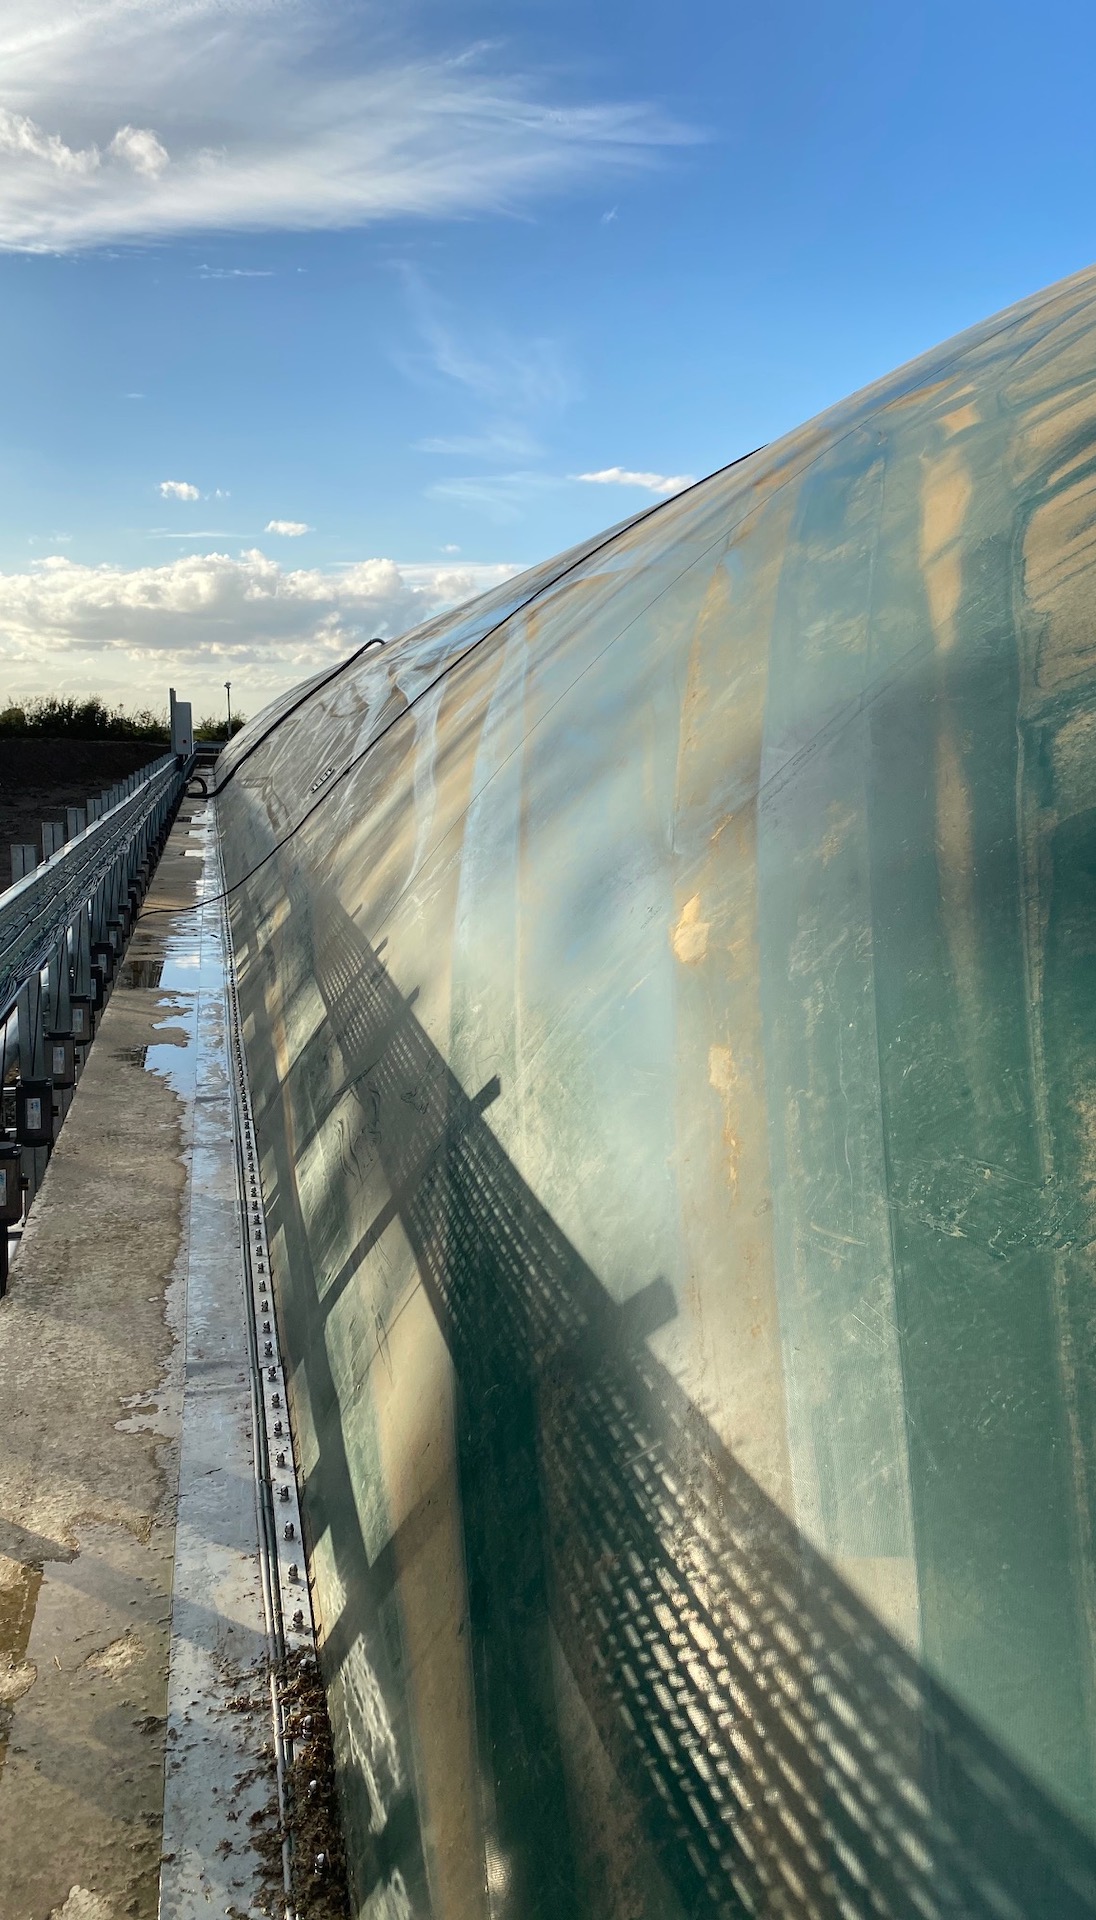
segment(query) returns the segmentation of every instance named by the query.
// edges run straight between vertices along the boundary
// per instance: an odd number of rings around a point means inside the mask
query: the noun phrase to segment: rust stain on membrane
[[[684,964],[697,964],[706,956],[710,923],[700,918],[700,897],[697,893],[686,902],[678,922],[671,935],[671,943],[676,957]]]
[[[950,450],[927,466],[922,501],[920,557],[932,624],[941,653],[950,652],[955,642],[955,619],[962,591],[962,538],[973,489],[969,468],[955,451]]]
[[[723,1107],[723,1142],[726,1154],[726,1166],[728,1183],[733,1193],[737,1192],[740,1143],[735,1126],[736,1095],[739,1085],[739,1074],[730,1046],[714,1045],[709,1048],[708,1064],[710,1084],[720,1097]]]

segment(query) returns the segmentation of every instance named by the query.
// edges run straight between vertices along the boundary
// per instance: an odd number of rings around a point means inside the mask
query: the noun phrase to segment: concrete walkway
[[[0,1318],[0,1907],[1,1920],[150,1920],[284,1912],[253,1461],[250,1381],[225,1018],[220,908],[194,905],[216,886],[201,803],[183,803],[18,1252]]]

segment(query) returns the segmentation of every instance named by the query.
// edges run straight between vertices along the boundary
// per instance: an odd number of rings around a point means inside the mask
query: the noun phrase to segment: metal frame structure
[[[39,865],[33,844],[13,847],[13,885],[0,896],[0,1067],[7,1096],[11,1066],[17,1063],[19,1082],[49,1083],[51,1096],[50,1141],[41,1145],[23,1144],[23,1175],[28,1209],[40,1184],[53,1139],[67,1109],[72,1091],[60,1088],[54,1100],[46,1046],[72,1039],[71,999],[92,993],[94,947],[109,947],[117,957],[125,947],[139,901],[190,772],[190,758],[168,753],[81,808],[67,809],[66,829],[43,827],[44,861]],[[85,1046],[77,1044],[77,1067],[82,1066]]]

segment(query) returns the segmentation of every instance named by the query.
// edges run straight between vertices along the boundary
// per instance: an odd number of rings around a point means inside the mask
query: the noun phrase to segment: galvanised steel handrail
[[[154,763],[137,789],[64,844],[63,848],[0,895],[0,1024],[9,1016],[25,984],[50,961],[78,916],[158,806],[166,800],[169,805],[184,787],[189,767],[171,754]]]

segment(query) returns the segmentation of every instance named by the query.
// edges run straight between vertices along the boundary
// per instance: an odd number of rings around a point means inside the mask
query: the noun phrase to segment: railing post
[[[38,863],[37,850],[33,843],[11,843],[11,867],[13,883],[21,879],[34,870]]]
[[[67,928],[64,937],[48,965],[48,1022],[43,1031],[55,1034],[71,1035],[72,1024],[71,995],[69,964],[69,936]],[[57,1117],[54,1130],[54,1138],[67,1114],[72,1098],[72,1088],[56,1088],[55,1094],[57,1105]],[[48,1059],[48,1050],[44,1043],[43,1055]]]
[[[24,1079],[41,1077],[44,1065],[42,1014],[41,974],[37,970],[21,991],[18,1002],[20,1075]]]
[[[71,1025],[71,1010],[68,933],[66,929],[65,937],[48,963],[48,1015],[49,1025],[52,1030],[67,1031]]]
[[[98,942],[105,938],[104,931],[105,920],[104,909],[104,887],[101,880],[95,888],[90,900],[90,940]]]
[[[93,902],[82,906],[73,930],[73,972],[74,990],[77,996],[84,997],[90,995],[91,985],[90,958]]]
[[[37,969],[18,996],[17,1011],[20,1081],[42,1079],[44,1066],[41,977]],[[46,1148],[24,1147],[22,1154],[22,1172],[27,1182],[24,1217],[39,1188],[46,1166]]]

